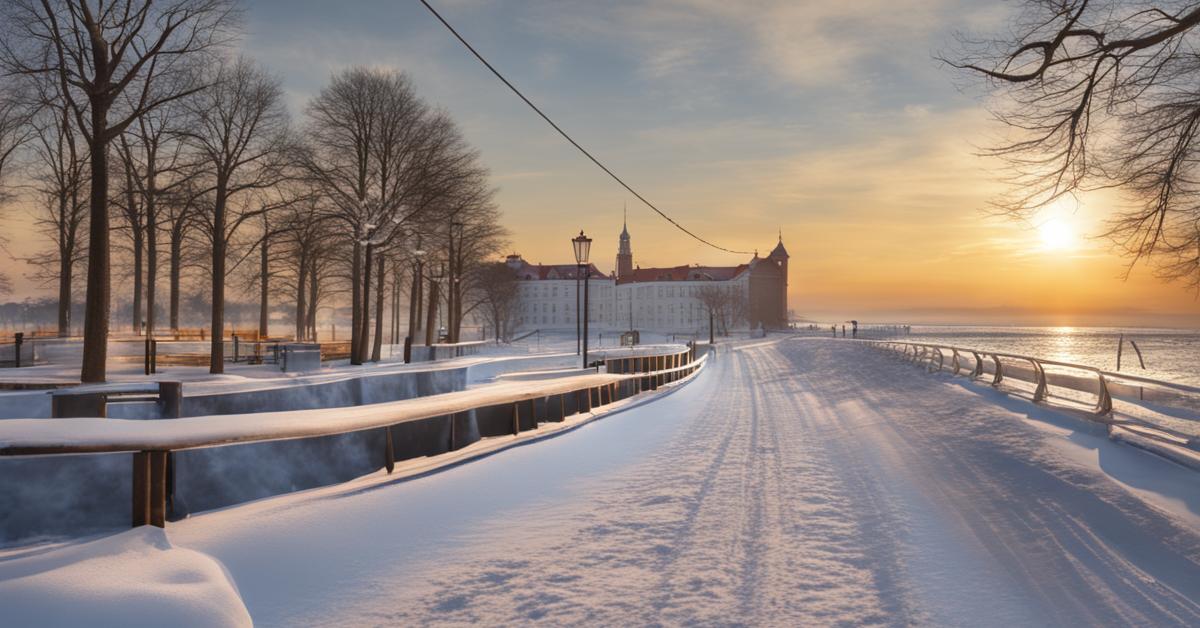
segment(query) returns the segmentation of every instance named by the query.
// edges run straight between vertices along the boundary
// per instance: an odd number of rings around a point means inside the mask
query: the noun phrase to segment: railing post
[[[166,495],[167,465],[168,451],[153,451],[151,455],[151,498],[150,505],[151,511],[150,524],[164,529],[166,520]]]
[[[520,420],[519,403],[514,403],[512,407],[512,435],[518,435],[520,431],[520,427],[519,420]]]
[[[979,352],[971,351],[975,361],[975,366],[972,375],[973,378],[977,378],[983,376],[984,373],[983,362]]]
[[[1002,364],[998,355],[994,354],[992,356],[995,366],[995,371],[992,383],[993,386],[997,386],[1003,381],[1003,371]]]
[[[166,515],[166,492],[167,458],[168,452],[156,450],[143,452],[146,460],[143,466],[149,472],[144,484],[145,490],[143,501],[143,510],[146,516],[145,523],[161,528],[165,527]],[[135,508],[138,508],[137,498],[135,493]],[[135,482],[137,471],[135,467]]]
[[[1099,379],[1099,385],[1098,402],[1096,410],[1096,414],[1100,416],[1111,414],[1113,410],[1113,401],[1110,393],[1108,389],[1105,376],[1102,373],[1098,375]]]
[[[1031,360],[1034,369],[1036,381],[1036,388],[1034,393],[1033,400],[1036,403],[1044,400],[1047,395],[1048,388],[1046,375],[1044,369],[1039,362],[1035,360]]]
[[[953,358],[952,359],[953,372],[954,376],[958,376],[961,367],[959,357],[958,351],[956,349],[952,349]]]
[[[394,447],[392,439],[392,435],[391,426],[386,426],[384,429],[385,443],[385,468],[387,474],[391,474],[394,470],[395,462]]]
[[[150,523],[150,457],[149,452],[143,451],[133,452],[132,459],[132,498],[131,521],[132,527],[139,527]]]

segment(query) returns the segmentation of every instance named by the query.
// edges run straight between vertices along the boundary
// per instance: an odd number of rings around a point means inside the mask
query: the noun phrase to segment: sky
[[[1123,200],[1113,193],[1063,204],[1024,224],[988,215],[988,203],[1002,193],[1000,165],[976,155],[981,147],[995,142],[1002,130],[988,117],[986,93],[937,62],[936,54],[953,50],[955,33],[1000,31],[1015,3],[965,0],[745,0],[608,0],[430,0],[473,45],[557,122],[651,201],[695,232],[729,249],[768,253],[781,234],[790,255],[789,306],[799,316],[819,320],[1071,325],[1138,325],[1200,327],[1200,301],[1177,285],[1163,285],[1142,268],[1124,280],[1125,262],[1100,238],[1104,218]],[[686,264],[735,265],[749,258],[708,248],[674,229],[580,155],[492,76],[415,0],[255,0],[247,3],[243,51],[280,77],[295,116],[336,71],[359,64],[407,71],[426,100],[451,112],[490,170],[513,250],[536,264],[570,261],[570,238],[582,229],[594,238],[593,262],[612,270],[625,205],[636,264],[644,267]],[[27,281],[17,281],[18,291],[36,289]]]

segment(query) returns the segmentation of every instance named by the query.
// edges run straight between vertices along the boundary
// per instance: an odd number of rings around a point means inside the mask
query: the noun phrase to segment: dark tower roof
[[[783,244],[782,240],[782,236],[780,232],[779,240],[777,246],[773,249],[769,255],[769,257],[776,258],[785,258],[785,259],[790,257],[786,249]]]

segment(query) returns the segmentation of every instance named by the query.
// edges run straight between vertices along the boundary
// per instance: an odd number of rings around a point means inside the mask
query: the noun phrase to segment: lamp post
[[[582,312],[577,309],[577,320],[582,316],[582,364],[585,369],[589,366],[587,357],[588,349],[588,303],[589,299],[588,291],[589,283],[588,260],[592,239],[585,236],[581,229],[579,236],[571,239],[578,268],[577,275],[582,274],[584,293]]]

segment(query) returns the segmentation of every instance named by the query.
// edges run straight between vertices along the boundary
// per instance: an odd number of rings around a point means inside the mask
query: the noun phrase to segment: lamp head
[[[592,239],[585,236],[581,229],[579,236],[572,239],[573,248],[577,264],[585,266],[588,262]]]

